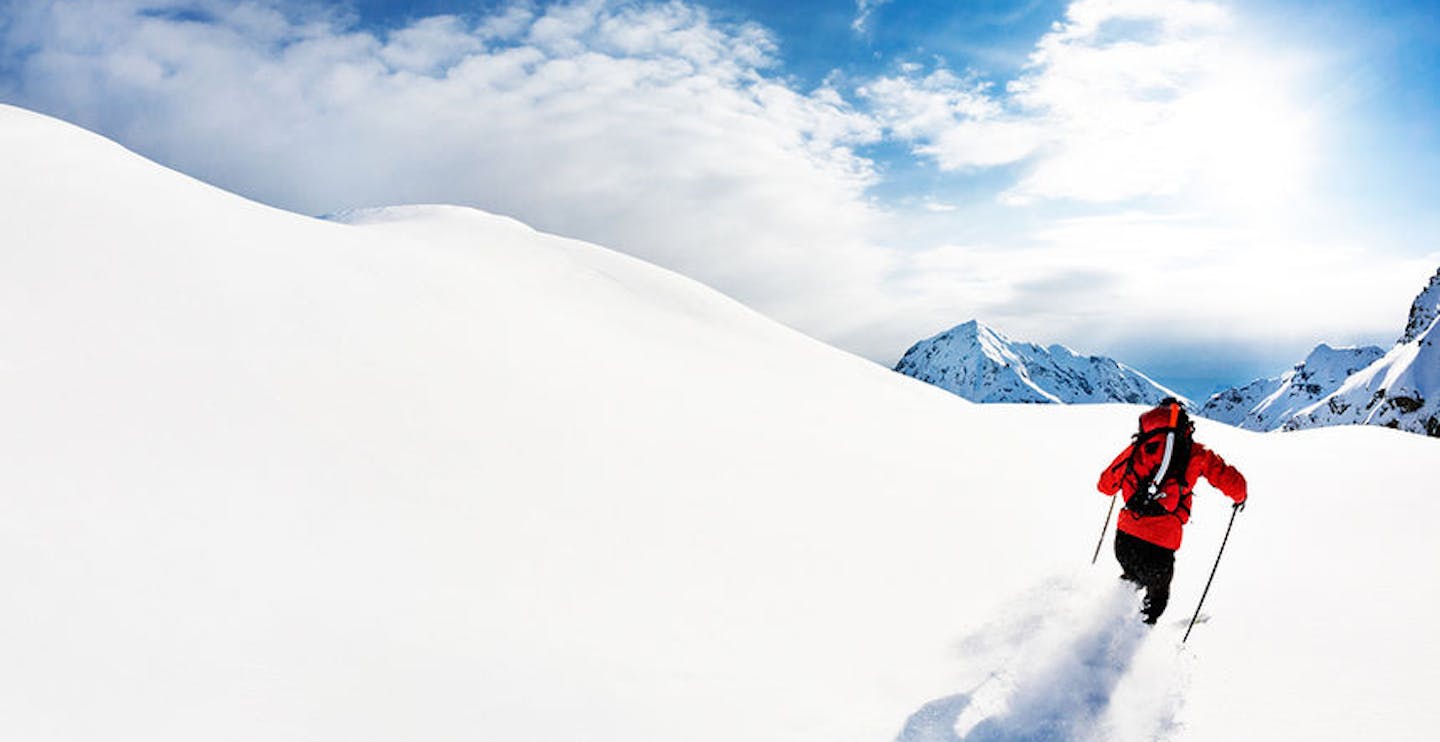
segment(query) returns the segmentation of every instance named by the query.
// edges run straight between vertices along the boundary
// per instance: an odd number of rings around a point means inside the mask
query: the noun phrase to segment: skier
[[[1109,497],[1120,491],[1126,500],[1120,515],[1115,540],[1115,555],[1123,571],[1122,578],[1145,590],[1142,612],[1146,623],[1154,625],[1168,603],[1175,553],[1181,545],[1184,524],[1189,520],[1193,486],[1201,475],[1242,509],[1248,495],[1244,475],[1206,447],[1193,440],[1194,426],[1178,399],[1167,398],[1139,417],[1139,431],[1130,445],[1100,474],[1098,490]]]

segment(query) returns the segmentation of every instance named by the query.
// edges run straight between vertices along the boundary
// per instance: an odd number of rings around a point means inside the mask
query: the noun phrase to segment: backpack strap
[[[1179,415],[1179,404],[1171,403],[1170,408],[1170,417],[1166,427],[1165,448],[1161,462],[1155,472],[1151,477],[1148,487],[1151,498],[1156,495],[1160,486],[1169,470],[1175,446],[1175,436]]]

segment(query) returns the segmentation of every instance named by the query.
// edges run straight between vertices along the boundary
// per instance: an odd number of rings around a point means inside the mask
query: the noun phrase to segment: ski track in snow
[[[910,716],[896,742],[1016,742],[1168,739],[1179,731],[1175,724],[1187,675],[1188,656],[1178,646],[1188,620],[1177,621],[1173,603],[1159,626],[1151,628],[1138,621],[1139,593],[1099,570],[1054,578],[1022,595],[994,620],[965,637],[957,647],[963,674],[958,685],[972,690],[931,701]]]

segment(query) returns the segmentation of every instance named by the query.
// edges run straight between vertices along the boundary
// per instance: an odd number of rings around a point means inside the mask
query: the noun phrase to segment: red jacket
[[[1199,443],[1192,443],[1189,460],[1184,479],[1187,485],[1183,487],[1173,480],[1167,481],[1161,489],[1167,496],[1161,501],[1172,512],[1162,515],[1143,517],[1127,509],[1122,509],[1118,523],[1119,530],[1154,544],[1173,550],[1180,548],[1183,532],[1183,526],[1189,519],[1193,486],[1202,475],[1215,487],[1237,503],[1244,502],[1247,496],[1246,480],[1238,470],[1228,464],[1218,455]],[[1134,493],[1138,485],[1137,477],[1128,466],[1134,444],[1125,449],[1100,476],[1098,486],[1100,493],[1112,496],[1119,490],[1126,501]]]

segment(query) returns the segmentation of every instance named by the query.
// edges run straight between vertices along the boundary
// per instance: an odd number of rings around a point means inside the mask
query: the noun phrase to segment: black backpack
[[[1155,408],[1141,416],[1139,430],[1133,437],[1131,454],[1127,463],[1127,476],[1136,482],[1136,487],[1126,501],[1125,508],[1140,517],[1176,514],[1181,509],[1188,509],[1187,502],[1190,484],[1184,479],[1189,463],[1193,439],[1194,425],[1180,403],[1175,398],[1166,398]],[[1167,493],[1163,491],[1166,484],[1171,481],[1178,482],[1179,502],[1167,507]]]

